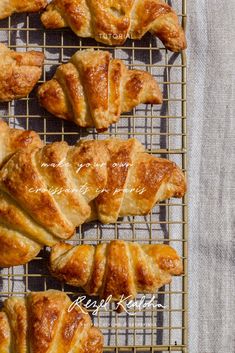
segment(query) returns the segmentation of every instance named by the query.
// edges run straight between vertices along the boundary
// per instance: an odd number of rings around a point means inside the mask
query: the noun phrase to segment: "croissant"
[[[85,50],[76,52],[72,57],[69,63],[59,66],[52,80],[49,81],[40,86],[38,94],[40,104],[57,117],[74,121],[78,126],[85,127],[94,127],[98,130],[105,130],[113,123],[118,121],[122,112],[126,112],[131,110],[137,105],[141,103],[147,103],[158,104],[162,102],[162,95],[158,85],[154,78],[149,73],[138,70],[128,70],[121,60],[112,59],[110,53],[106,51]]]
[[[60,240],[69,239],[73,234],[76,227],[91,220],[98,220],[104,223],[112,223],[117,221],[118,217],[130,215],[144,215],[150,212],[155,203],[171,197],[182,197],[186,190],[185,178],[179,167],[174,163],[168,160],[155,157],[145,152],[143,146],[135,139],[123,140],[112,139],[108,140],[81,140],[74,146],[68,146],[66,142],[57,142],[41,147],[19,149],[5,162],[0,169],[0,266],[5,267],[26,263],[36,256],[43,245],[52,246]]]
[[[178,18],[174,10],[162,0],[131,0],[127,1],[123,0],[120,1],[116,0],[109,1],[101,0],[54,0],[46,7],[46,11],[42,14],[41,18],[43,25],[47,28],[58,28],[69,27],[73,30],[75,34],[81,37],[91,37],[96,39],[96,41],[110,45],[119,45],[124,43],[127,38],[140,39],[148,32],[158,37],[168,49],[177,52],[186,48],[186,41],[184,32],[179,23]]]
[[[0,119],[0,147],[1,145],[0,152],[0,168],[2,163],[14,153],[19,150],[27,147],[28,148],[43,147],[43,143],[39,136],[36,132],[32,131],[22,130],[10,128],[4,121]]]
[[[120,300],[122,296],[134,299],[138,293],[154,293],[162,286],[171,282],[172,275],[178,275],[182,274],[182,260],[174,249],[167,245],[161,244],[141,245],[137,243],[131,243],[120,240],[115,240],[107,244],[100,244],[96,246],[88,245],[83,245],[73,246],[62,242],[55,245],[52,249],[50,256],[50,268],[52,275],[62,280],[71,285],[82,287],[88,295],[97,296],[105,300],[111,295],[113,300]]]
[[[42,67],[44,60],[44,54],[40,52],[33,51],[21,53],[13,51],[9,49],[4,45],[0,43],[0,101],[10,101],[14,99],[18,99],[27,96],[32,90],[39,79],[42,73]]]
[[[12,15],[15,12],[19,13],[24,12],[37,12],[41,10],[46,7],[48,1],[44,0],[1,0],[0,3],[0,20]]]
[[[66,294],[62,292],[53,290],[43,292],[31,292],[26,298],[16,297],[11,297],[4,301],[3,309],[0,313],[0,353],[47,353],[51,352],[62,353],[99,353],[103,352],[103,337],[99,329],[93,326],[89,315],[84,308],[76,306],[71,307],[72,302]]]

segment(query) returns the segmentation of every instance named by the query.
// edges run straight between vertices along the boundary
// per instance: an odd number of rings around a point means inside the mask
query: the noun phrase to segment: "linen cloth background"
[[[189,353],[226,353],[235,352],[235,254],[234,225],[235,197],[235,101],[234,97],[235,81],[234,59],[235,55],[235,1],[201,0],[189,0],[188,5],[187,35],[189,47],[187,51],[188,67],[188,113],[189,189],[189,293]]]

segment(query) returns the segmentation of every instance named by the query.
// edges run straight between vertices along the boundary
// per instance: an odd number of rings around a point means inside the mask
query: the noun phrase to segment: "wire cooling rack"
[[[40,22],[38,14],[17,14],[5,20],[0,21],[0,40],[12,49],[19,51],[37,50],[43,51],[46,57],[42,78],[39,84],[51,78],[59,64],[67,61],[78,49],[95,48],[108,50],[117,58],[121,58],[129,67],[150,71],[158,81],[164,95],[164,102],[161,106],[141,105],[135,108],[131,113],[123,114],[119,122],[111,127],[106,133],[98,134],[93,130],[88,131],[80,129],[71,123],[57,119],[39,107],[34,90],[27,98],[0,105],[0,115],[13,127],[36,130],[46,142],[64,140],[71,144],[81,138],[108,138],[113,135],[122,138],[137,137],[150,153],[173,160],[186,172],[186,62],[185,53],[177,54],[168,52],[157,39],[147,35],[140,41],[128,40],[124,46],[114,48],[101,45],[90,39],[79,39],[69,29],[59,30],[44,30]],[[157,205],[147,217],[130,217],[122,219],[111,225],[104,225],[94,222],[78,227],[76,236],[70,242],[76,244],[105,242],[116,238],[143,243],[153,243],[164,242],[175,247],[183,258],[184,266],[184,276],[173,278],[172,283],[162,288],[156,296],[155,302],[165,307],[155,309],[151,308],[140,311],[133,310],[131,315],[114,312],[112,305],[106,310],[102,309],[93,319],[103,332],[105,340],[105,352],[137,352],[187,352],[187,198],[173,199]],[[0,289],[1,301],[11,295],[24,295],[29,291],[36,291],[54,288],[64,290],[74,299],[83,292],[78,289],[61,284],[50,276],[47,269],[46,260],[48,254],[46,249],[41,252],[37,258],[26,265],[0,270]],[[176,9],[184,27],[186,26],[186,0],[175,0],[170,4]],[[151,299],[152,295],[147,295],[147,300]]]

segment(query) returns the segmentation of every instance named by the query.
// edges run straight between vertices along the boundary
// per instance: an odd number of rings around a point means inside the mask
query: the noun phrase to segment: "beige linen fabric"
[[[187,52],[188,62],[188,117],[189,181],[190,185],[189,200],[190,227],[189,240],[189,289],[190,293],[189,300],[189,353],[229,353],[235,351],[235,238],[234,224],[235,218],[235,99],[234,93],[235,87],[235,69],[234,65],[235,51],[235,1],[201,0],[189,0],[188,5],[188,23],[187,34],[189,47]]]

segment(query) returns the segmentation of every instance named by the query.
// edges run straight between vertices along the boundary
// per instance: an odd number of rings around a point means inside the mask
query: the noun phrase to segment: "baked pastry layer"
[[[70,310],[72,302],[66,294],[62,292],[53,290],[42,292],[31,292],[26,298],[16,297],[11,297],[4,302],[3,309],[0,313],[0,353],[47,353],[51,352],[62,353],[99,353],[103,352],[103,337],[99,329],[93,326],[89,315],[84,308],[75,306]]]
[[[138,293],[154,293],[162,286],[171,282],[173,275],[181,275],[183,271],[182,261],[180,257],[174,249],[168,245],[162,244],[145,244],[131,243],[121,240],[114,240],[107,244],[103,243],[96,246],[88,245],[83,245],[73,246],[62,242],[55,245],[52,249],[50,256],[50,268],[52,275],[71,285],[84,288],[88,295],[95,296],[105,299],[111,296],[113,300],[117,301],[123,298],[134,299]]]
[[[42,68],[44,60],[44,54],[40,52],[35,51],[23,52],[16,52],[7,48],[4,44],[0,44],[0,101],[9,101],[25,97],[31,92],[37,82],[40,78],[42,73]]]
[[[18,13],[27,12],[37,12],[41,10],[47,6],[47,0],[1,0],[0,3],[0,20],[6,18],[16,12]]]
[[[147,72],[138,70],[129,70],[121,60],[113,59],[108,51],[85,50],[76,52],[68,63],[59,66],[53,78],[40,86],[38,92],[39,103],[51,113],[60,118],[72,121],[82,127],[94,127],[99,131],[106,130],[112,123],[116,123],[119,119],[122,112],[127,112],[131,110],[139,104],[143,103],[158,104],[162,103],[162,95],[158,85],[154,77]]]
[[[177,15],[171,6],[160,0],[60,0],[53,0],[47,7],[41,18],[42,22],[46,28],[58,28],[69,27],[73,30],[75,34],[81,37],[90,37],[94,38],[98,41],[110,45],[119,45],[124,43],[127,38],[140,39],[148,32],[150,32],[161,40],[167,49],[177,52],[186,48],[186,41],[184,32],[179,23]]]
[[[136,139],[122,140],[117,139],[103,140],[81,140],[75,146],[70,146],[65,142],[57,142],[47,145],[37,146],[38,140],[34,133],[29,133],[31,141],[26,148],[18,149],[18,143],[11,143],[12,153],[15,145],[16,152],[9,156],[2,156],[3,161],[0,170],[0,267],[9,266],[26,263],[35,256],[43,245],[52,246],[60,240],[68,239],[73,235],[76,227],[92,220],[98,220],[103,223],[115,223],[119,217],[131,215],[145,215],[149,213],[156,203],[171,197],[183,197],[186,191],[186,184],[184,174],[175,163],[166,159],[158,158],[145,152],[143,146]],[[7,135],[18,141],[19,136],[3,123],[0,126],[0,141],[4,141]],[[24,132],[20,132],[24,141]]]

